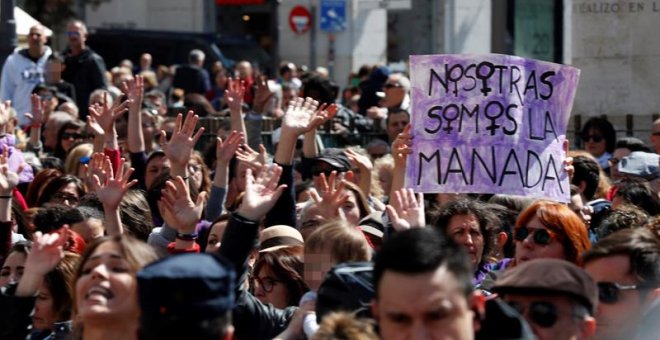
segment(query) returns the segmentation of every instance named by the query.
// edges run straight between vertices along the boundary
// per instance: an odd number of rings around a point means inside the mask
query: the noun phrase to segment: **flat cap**
[[[650,180],[660,177],[659,166],[660,157],[658,154],[639,151],[633,152],[629,155],[622,158],[618,164],[618,169],[620,173],[630,175],[641,177],[645,179]]]
[[[508,294],[531,295],[560,295],[573,298],[586,307],[593,316],[597,302],[597,286],[591,277],[582,269],[568,261],[557,259],[535,259],[521,264],[504,272],[502,276],[494,284],[492,292],[504,295]]]

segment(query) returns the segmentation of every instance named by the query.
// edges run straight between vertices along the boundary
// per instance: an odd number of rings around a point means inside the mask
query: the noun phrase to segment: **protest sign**
[[[571,198],[568,177],[563,168],[564,153],[563,144],[566,138],[566,131],[580,71],[572,67],[512,56],[491,54],[487,55],[422,55],[410,57],[411,83],[413,152],[408,158],[406,170],[406,186],[419,192],[438,193],[495,193],[541,197],[566,202]]]

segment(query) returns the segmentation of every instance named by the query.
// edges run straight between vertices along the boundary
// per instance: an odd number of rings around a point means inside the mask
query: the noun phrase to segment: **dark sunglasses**
[[[80,33],[76,31],[69,31],[65,33],[68,35],[66,36],[71,37],[80,37]]]
[[[84,137],[85,136],[79,133],[74,133],[64,132],[62,135],[62,139],[68,139],[72,138],[75,139],[83,139]]]
[[[603,136],[593,135],[586,135],[582,136],[583,141],[586,142],[593,141],[591,142],[599,143],[603,141],[604,139],[604,137]]]
[[[551,241],[553,239],[553,235],[546,229],[537,229],[531,232],[533,237],[532,239],[535,244],[542,245],[548,245]],[[514,239],[521,242],[525,240],[530,234],[530,229],[524,226],[517,228],[514,232]]]
[[[515,302],[506,302],[521,315],[528,315],[528,319],[540,326],[544,328],[550,328],[557,322],[558,318],[557,308],[554,304],[547,302],[531,302],[528,306]]]
[[[642,288],[636,285],[622,285],[618,283],[614,282],[597,282],[598,289],[598,293],[599,301],[606,304],[614,304],[618,302],[620,298],[620,292],[628,290],[637,290]]]
[[[660,136],[660,132],[652,132],[652,135],[655,136]]]

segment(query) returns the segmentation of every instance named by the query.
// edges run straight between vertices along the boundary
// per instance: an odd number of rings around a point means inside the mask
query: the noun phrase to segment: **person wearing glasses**
[[[609,166],[608,162],[615,148],[616,138],[616,131],[610,122],[603,118],[597,117],[593,117],[586,122],[580,133],[580,137],[583,143],[583,148],[597,159],[599,164],[602,169],[609,173]]]
[[[576,264],[580,263],[582,254],[591,247],[586,226],[582,220],[566,205],[550,201],[538,200],[520,214],[515,226],[513,234],[516,248],[515,253],[514,265],[520,265],[526,262],[542,258],[552,258],[561,259]]]
[[[506,272],[496,282],[492,290],[500,298],[524,317],[539,340],[580,339],[591,339],[596,331],[596,321],[593,316],[597,305],[597,290],[595,282],[584,270],[569,262],[550,258],[526,262]]]
[[[643,141],[637,138],[633,137],[624,137],[616,141],[616,145],[611,158],[607,161],[610,168],[610,174],[613,182],[617,183],[616,182],[624,177],[618,170],[618,165],[624,157],[628,156],[633,152],[642,151],[640,152],[651,153],[651,150],[645,145]]]
[[[303,248],[302,244],[297,246],[285,246],[278,249],[270,248],[273,250],[265,249],[260,251],[257,259],[254,265],[253,274],[250,276],[251,284],[255,297],[265,304],[271,303],[275,308],[282,309],[291,306],[297,306],[302,296],[308,289],[303,277],[303,260],[302,262]],[[293,229],[288,226],[284,228]]]
[[[646,330],[641,326],[645,317],[650,316],[652,309],[656,318],[655,325],[650,325],[657,329],[657,322],[658,304],[660,300],[660,239],[648,229],[639,227],[616,232],[601,240],[583,256],[583,265],[586,272],[590,274],[597,283],[599,302],[595,317],[597,322],[596,339],[637,339],[638,333]]]
[[[70,83],[74,86],[75,90],[76,103],[79,109],[80,119],[85,120],[87,116],[88,112],[89,99],[92,92],[97,89],[105,89],[108,85],[105,76],[106,66],[102,57],[90,49],[86,44],[88,33],[86,25],[81,21],[75,20],[68,23],[66,32],[68,40],[68,49],[63,52],[65,59],[65,67],[62,73],[62,79]]]
[[[57,143],[54,151],[53,156],[65,161],[68,154],[71,149],[78,144],[85,140],[84,129],[84,124],[80,121],[74,120],[66,123],[61,127],[58,133]]]

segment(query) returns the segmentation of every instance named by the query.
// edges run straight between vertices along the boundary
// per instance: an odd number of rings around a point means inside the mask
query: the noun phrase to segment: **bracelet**
[[[198,233],[195,232],[187,234],[183,234],[178,232],[176,234],[176,238],[181,240],[188,241],[193,241],[197,239],[198,237]]]
[[[11,199],[14,197],[11,195],[0,195],[0,199]]]

